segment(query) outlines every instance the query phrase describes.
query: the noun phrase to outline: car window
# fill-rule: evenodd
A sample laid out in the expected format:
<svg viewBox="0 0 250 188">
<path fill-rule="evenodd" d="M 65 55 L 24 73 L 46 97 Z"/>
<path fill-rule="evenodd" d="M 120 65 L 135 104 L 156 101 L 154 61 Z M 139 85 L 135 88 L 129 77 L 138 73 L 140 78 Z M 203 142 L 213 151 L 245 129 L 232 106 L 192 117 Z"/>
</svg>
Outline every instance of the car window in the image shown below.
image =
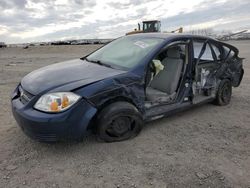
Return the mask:
<svg viewBox="0 0 250 188">
<path fill-rule="evenodd" d="M 198 58 L 204 43 L 202 42 L 194 42 L 193 44 L 194 58 Z"/>
<path fill-rule="evenodd" d="M 231 49 L 225 46 L 223 46 L 224 52 L 224 57 L 222 58 L 230 58 L 234 56 L 235 54 L 235 52 L 231 50 L 229 50 Z"/>
<path fill-rule="evenodd" d="M 203 54 L 200 59 L 203 60 L 213 60 L 211 61 L 215 60 L 213 58 L 211 49 L 208 43 L 206 44 L 206 48 Z"/>
<path fill-rule="evenodd" d="M 215 53 L 217 60 L 221 60 L 221 54 L 219 48 L 213 44 L 211 44 L 212 47 Z"/>
<path fill-rule="evenodd" d="M 165 40 L 158 38 L 149 38 L 127 37 L 123 37 L 121 38 L 116 40 L 101 48 L 92 54 L 87 57 L 89 60 L 96 61 L 100 61 L 106 64 L 117 66 L 119 67 L 128 69 L 133 67 L 137 65 L 148 53 L 158 45 L 162 43 Z"/>
<path fill-rule="evenodd" d="M 209 61 L 213 60 L 211 61 L 215 60 L 213 58 L 211 49 L 208 43 L 205 44 L 206 46 L 205 50 L 204 52 L 200 58 L 200 60 L 211 60 Z M 204 42 L 196 42 L 196 40 L 193 44 L 194 55 L 194 59 L 195 57 L 196 59 L 200 57 L 199 56 L 203 47 L 204 46 Z"/>
</svg>

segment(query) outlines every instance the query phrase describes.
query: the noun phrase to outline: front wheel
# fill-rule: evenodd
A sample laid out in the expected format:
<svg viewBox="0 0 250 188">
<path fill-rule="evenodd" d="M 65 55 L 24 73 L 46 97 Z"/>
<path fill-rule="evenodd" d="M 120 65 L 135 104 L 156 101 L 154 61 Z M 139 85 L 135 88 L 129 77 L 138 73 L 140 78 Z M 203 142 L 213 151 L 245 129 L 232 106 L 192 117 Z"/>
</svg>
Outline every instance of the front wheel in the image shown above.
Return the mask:
<svg viewBox="0 0 250 188">
<path fill-rule="evenodd" d="M 102 110 L 99 114 L 97 118 L 97 133 L 100 139 L 107 142 L 112 142 L 125 140 L 134 137 L 138 135 L 142 128 L 143 122 L 141 115 L 135 106 L 127 102 L 116 102 L 109 105 Z"/>
<path fill-rule="evenodd" d="M 231 99 L 232 91 L 232 85 L 230 81 L 231 80 L 225 79 L 221 81 L 219 85 L 216 98 L 215 103 L 216 104 L 222 106 L 229 104 Z"/>
</svg>

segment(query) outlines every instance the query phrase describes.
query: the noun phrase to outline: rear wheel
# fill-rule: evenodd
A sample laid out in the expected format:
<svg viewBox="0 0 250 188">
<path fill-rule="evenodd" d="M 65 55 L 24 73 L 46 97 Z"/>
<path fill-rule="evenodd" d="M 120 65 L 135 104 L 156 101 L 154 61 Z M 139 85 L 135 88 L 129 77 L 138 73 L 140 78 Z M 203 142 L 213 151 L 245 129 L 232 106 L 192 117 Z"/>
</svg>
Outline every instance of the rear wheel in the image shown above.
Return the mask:
<svg viewBox="0 0 250 188">
<path fill-rule="evenodd" d="M 107 142 L 112 142 L 125 140 L 134 137 L 139 134 L 142 128 L 143 122 L 140 114 L 136 107 L 131 104 L 127 102 L 116 102 L 109 105 L 102 110 L 99 114 L 97 118 L 97 133 L 100 139 Z"/>
<path fill-rule="evenodd" d="M 216 104 L 222 106 L 229 104 L 231 99 L 232 91 L 232 85 L 230 81 L 231 80 L 225 79 L 221 81 L 219 85 L 216 98 L 215 103 Z"/>
</svg>

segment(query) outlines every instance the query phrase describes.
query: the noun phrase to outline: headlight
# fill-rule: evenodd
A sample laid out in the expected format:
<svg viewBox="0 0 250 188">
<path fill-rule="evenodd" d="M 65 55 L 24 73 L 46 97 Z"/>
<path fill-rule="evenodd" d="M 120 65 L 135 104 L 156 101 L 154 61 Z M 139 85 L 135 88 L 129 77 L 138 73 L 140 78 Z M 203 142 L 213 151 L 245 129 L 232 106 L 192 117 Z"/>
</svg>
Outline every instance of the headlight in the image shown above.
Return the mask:
<svg viewBox="0 0 250 188">
<path fill-rule="evenodd" d="M 46 94 L 40 97 L 38 101 L 36 103 L 34 107 L 36 109 L 46 112 L 60 112 L 65 110 L 69 108 L 80 99 L 80 96 L 77 95 L 71 92 L 59 92 L 55 93 L 52 93 Z"/>
</svg>

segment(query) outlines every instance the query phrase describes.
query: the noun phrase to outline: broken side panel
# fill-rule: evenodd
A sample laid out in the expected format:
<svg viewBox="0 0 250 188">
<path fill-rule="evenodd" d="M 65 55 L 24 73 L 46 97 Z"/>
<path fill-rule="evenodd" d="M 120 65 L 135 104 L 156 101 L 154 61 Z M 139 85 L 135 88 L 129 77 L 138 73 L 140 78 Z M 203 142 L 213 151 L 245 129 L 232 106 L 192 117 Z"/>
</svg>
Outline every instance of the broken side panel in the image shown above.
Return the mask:
<svg viewBox="0 0 250 188">
<path fill-rule="evenodd" d="M 221 79 L 222 79 L 226 78 L 231 80 L 232 84 L 232 86 L 237 87 L 239 86 L 243 77 L 244 72 L 243 67 L 243 59 L 245 58 L 239 58 L 237 49 L 230 49 L 229 47 L 225 46 L 223 46 L 225 62 L 222 65 L 218 70 L 216 76 Z"/>
<path fill-rule="evenodd" d="M 240 84 L 244 74 L 244 71 L 242 63 L 243 62 L 243 58 L 239 58 L 237 57 L 233 59 L 232 58 L 229 68 L 232 72 L 232 84 L 234 87 L 238 87 Z"/>
</svg>

